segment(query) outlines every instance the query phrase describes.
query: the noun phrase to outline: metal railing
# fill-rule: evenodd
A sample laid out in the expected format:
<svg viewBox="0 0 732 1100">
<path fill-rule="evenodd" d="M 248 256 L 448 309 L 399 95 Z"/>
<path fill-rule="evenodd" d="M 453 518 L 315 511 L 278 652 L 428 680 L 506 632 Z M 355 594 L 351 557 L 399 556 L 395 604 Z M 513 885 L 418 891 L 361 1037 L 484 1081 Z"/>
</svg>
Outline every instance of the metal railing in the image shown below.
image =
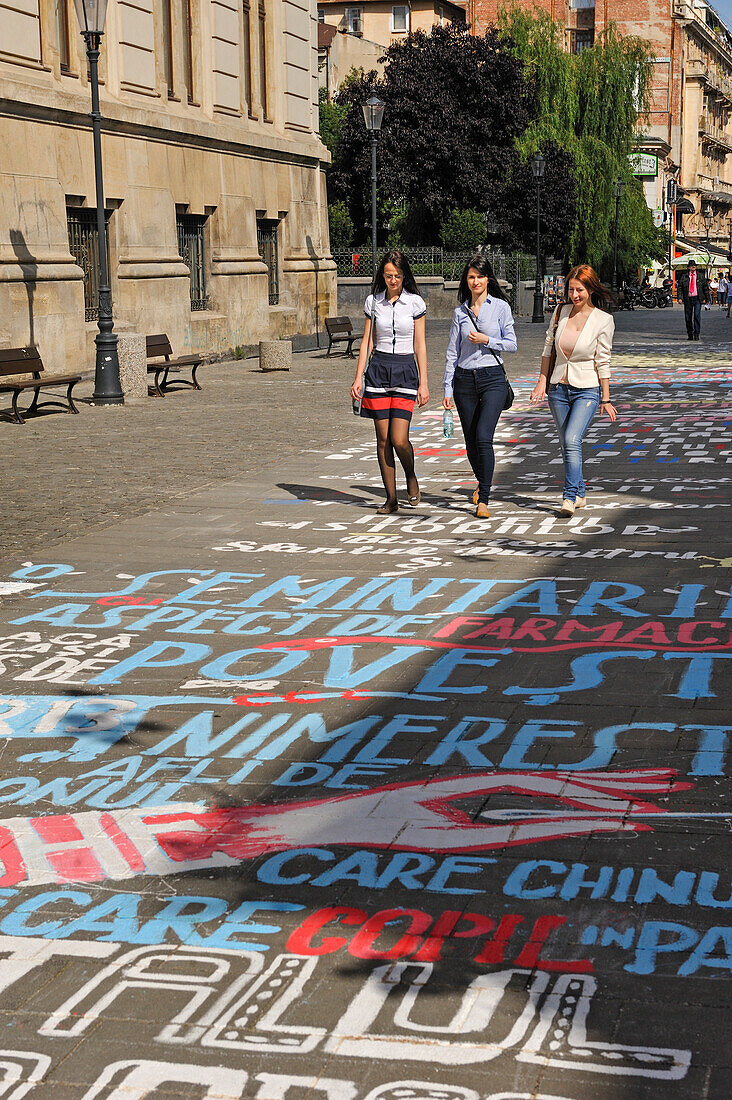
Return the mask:
<svg viewBox="0 0 732 1100">
<path fill-rule="evenodd" d="M 208 306 L 208 300 L 206 282 L 205 247 L 204 230 L 207 216 L 178 214 L 176 220 L 179 254 L 190 270 L 190 293 L 191 311 L 205 311 Z"/>
<path fill-rule="evenodd" d="M 84 275 L 83 281 L 85 317 L 86 322 L 97 320 L 99 315 L 99 239 L 96 209 L 80 208 L 67 208 L 67 227 L 70 251 Z M 107 211 L 107 254 L 109 258 L 109 245 L 108 220 L 111 212 Z"/>
<path fill-rule="evenodd" d="M 404 249 L 416 279 L 422 276 L 438 276 L 449 282 L 459 281 L 464 266 L 475 250 L 457 252 L 446 250 L 439 246 L 419 246 Z M 533 277 L 535 270 L 535 259 L 527 254 L 486 251 L 497 278 L 510 283 L 509 297 L 514 305 L 518 284 L 522 281 Z M 370 245 L 360 248 L 332 249 L 332 254 L 337 266 L 338 277 L 370 277 L 372 273 L 372 261 Z"/>
</svg>

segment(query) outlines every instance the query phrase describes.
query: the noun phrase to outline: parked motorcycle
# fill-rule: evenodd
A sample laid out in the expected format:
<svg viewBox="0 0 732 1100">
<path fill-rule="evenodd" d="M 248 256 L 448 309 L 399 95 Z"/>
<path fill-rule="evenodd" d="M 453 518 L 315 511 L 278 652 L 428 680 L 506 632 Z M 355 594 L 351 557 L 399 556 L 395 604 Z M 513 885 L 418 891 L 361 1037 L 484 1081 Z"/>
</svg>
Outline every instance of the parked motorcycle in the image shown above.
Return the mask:
<svg viewBox="0 0 732 1100">
<path fill-rule="evenodd" d="M 673 281 L 667 278 L 663 282 L 661 286 L 654 288 L 654 293 L 656 298 L 656 302 L 659 308 L 667 308 L 673 306 Z"/>
<path fill-rule="evenodd" d="M 617 309 L 624 310 L 633 311 L 638 302 L 638 287 L 624 282 L 621 286 L 617 302 Z"/>
</svg>

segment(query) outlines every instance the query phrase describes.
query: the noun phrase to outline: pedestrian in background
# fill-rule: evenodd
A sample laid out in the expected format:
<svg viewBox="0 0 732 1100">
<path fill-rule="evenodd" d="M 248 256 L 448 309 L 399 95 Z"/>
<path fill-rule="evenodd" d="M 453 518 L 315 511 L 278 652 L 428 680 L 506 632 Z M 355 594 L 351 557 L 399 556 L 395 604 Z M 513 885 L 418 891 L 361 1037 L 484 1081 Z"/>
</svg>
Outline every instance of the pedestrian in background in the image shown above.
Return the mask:
<svg viewBox="0 0 732 1100">
<path fill-rule="evenodd" d="M 726 278 L 727 283 L 726 298 L 726 314 L 729 319 L 730 316 L 730 310 L 732 306 L 732 270 L 730 270 Z"/>
<path fill-rule="evenodd" d="M 728 279 L 723 271 L 719 273 L 717 292 L 717 298 L 720 309 L 724 309 L 726 305 L 726 301 L 728 286 Z"/>
<path fill-rule="evenodd" d="M 490 518 L 489 503 L 495 464 L 493 441 L 494 433 L 508 394 L 508 382 L 502 359 L 503 353 L 517 351 L 517 344 L 511 308 L 499 285 L 490 262 L 483 253 L 478 252 L 465 264 L 458 289 L 459 306 L 454 311 L 447 351 L 443 387 L 443 408 L 452 410 L 454 397 L 465 440 L 468 460 L 479 485 L 472 496 L 477 518 Z"/>
<path fill-rule="evenodd" d="M 375 277 L 371 294 L 367 297 L 364 308 L 366 319 L 351 396 L 354 401 L 361 401 L 360 415 L 374 420 L 379 466 L 386 494 L 386 502 L 376 510 L 380 514 L 390 514 L 398 510 L 395 453 L 405 472 L 408 504 L 414 508 L 420 503 L 421 495 L 415 472 L 414 451 L 409 438 L 409 428 L 415 402 L 422 408 L 429 399 L 426 346 L 426 304 L 419 294 L 407 257 L 397 250 L 390 250 L 382 258 Z"/>
<path fill-rule="evenodd" d="M 719 281 L 717 276 L 714 272 L 709 283 L 710 296 L 711 304 L 716 305 L 718 300 L 717 295 L 718 295 Z"/>
<path fill-rule="evenodd" d="M 582 443 L 584 435 L 598 407 L 614 422 L 618 414 L 609 396 L 610 362 L 615 321 L 605 308 L 612 296 L 590 265 L 578 265 L 569 272 L 565 285 L 565 300 L 555 310 L 543 349 L 539 379 L 530 396 L 530 404 L 536 404 L 546 396 L 559 434 L 564 462 L 564 486 L 560 514 L 568 516 L 586 505 L 586 490 L 582 468 Z"/>
<path fill-rule="evenodd" d="M 697 271 L 695 260 L 689 260 L 687 270 L 681 272 L 678 278 L 678 289 L 683 301 L 688 340 L 699 340 L 700 336 L 701 313 L 702 305 L 709 302 L 710 296 L 708 280 L 705 271 Z"/>
</svg>

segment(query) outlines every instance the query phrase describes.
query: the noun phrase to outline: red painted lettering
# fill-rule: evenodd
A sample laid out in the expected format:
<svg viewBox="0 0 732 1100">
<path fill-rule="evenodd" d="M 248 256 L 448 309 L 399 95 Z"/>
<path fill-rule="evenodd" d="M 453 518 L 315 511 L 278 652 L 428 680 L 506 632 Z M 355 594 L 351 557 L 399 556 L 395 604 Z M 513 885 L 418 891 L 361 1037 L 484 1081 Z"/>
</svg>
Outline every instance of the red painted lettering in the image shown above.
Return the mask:
<svg viewBox="0 0 732 1100">
<path fill-rule="evenodd" d="M 331 937 L 323 939 L 317 947 L 312 944 L 312 937 L 326 925 L 335 921 L 348 925 L 360 925 L 368 918 L 365 911 L 350 907 L 340 906 L 321 909 L 313 913 L 297 928 L 292 933 L 287 941 L 286 950 L 300 955 L 318 956 L 333 953 L 347 944 L 347 937 Z"/>
</svg>

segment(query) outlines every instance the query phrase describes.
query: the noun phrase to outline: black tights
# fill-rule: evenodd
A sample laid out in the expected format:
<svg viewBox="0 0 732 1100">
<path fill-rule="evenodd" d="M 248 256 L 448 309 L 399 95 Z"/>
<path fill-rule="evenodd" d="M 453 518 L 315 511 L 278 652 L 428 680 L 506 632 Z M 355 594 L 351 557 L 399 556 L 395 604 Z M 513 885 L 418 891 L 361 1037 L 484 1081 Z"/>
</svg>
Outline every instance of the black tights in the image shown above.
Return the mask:
<svg viewBox="0 0 732 1100">
<path fill-rule="evenodd" d="M 395 453 L 404 470 L 406 478 L 408 496 L 415 496 L 418 490 L 418 486 L 414 466 L 414 451 L 409 438 L 409 421 L 399 418 L 374 420 L 377 443 L 377 455 L 381 474 L 388 502 L 396 502 L 396 476 Z"/>
</svg>

